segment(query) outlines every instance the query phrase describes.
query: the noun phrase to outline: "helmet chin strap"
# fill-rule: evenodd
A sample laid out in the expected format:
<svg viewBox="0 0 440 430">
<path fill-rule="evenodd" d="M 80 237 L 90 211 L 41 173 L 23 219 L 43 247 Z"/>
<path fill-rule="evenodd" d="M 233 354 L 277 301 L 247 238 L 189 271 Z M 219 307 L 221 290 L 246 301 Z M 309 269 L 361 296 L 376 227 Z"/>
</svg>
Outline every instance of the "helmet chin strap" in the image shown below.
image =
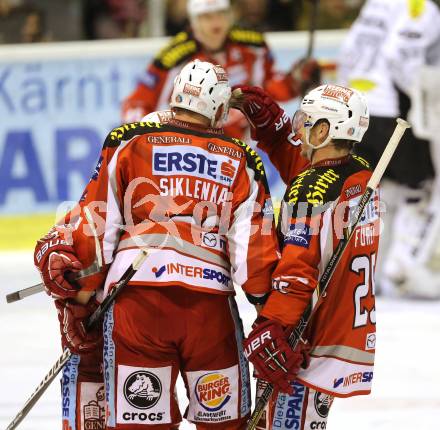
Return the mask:
<svg viewBox="0 0 440 430">
<path fill-rule="evenodd" d="M 305 139 L 303 143 L 306 145 L 306 157 L 311 163 L 314 154 L 316 150 L 322 148 L 326 146 L 330 143 L 331 139 L 330 135 L 320 144 L 316 146 L 311 145 L 309 141 L 310 139 L 310 134 L 311 128 L 307 128 L 305 131 Z"/>
</svg>

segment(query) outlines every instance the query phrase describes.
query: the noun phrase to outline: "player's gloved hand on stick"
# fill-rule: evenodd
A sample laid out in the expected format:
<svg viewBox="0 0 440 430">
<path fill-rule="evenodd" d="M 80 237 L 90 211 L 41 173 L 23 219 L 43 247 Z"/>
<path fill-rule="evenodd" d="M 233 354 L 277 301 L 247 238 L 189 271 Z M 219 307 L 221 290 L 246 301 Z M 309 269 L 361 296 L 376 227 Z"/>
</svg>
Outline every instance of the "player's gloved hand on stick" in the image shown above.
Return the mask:
<svg viewBox="0 0 440 430">
<path fill-rule="evenodd" d="M 98 306 L 97 302 L 92 297 L 86 305 L 76 303 L 71 300 L 55 300 L 62 339 L 62 343 L 63 349 L 67 347 L 72 353 L 79 354 L 84 354 L 92 352 L 99 347 L 102 341 L 102 332 L 98 324 L 90 330 L 86 331 L 85 325 L 88 317 L 95 311 Z"/>
<path fill-rule="evenodd" d="M 68 274 L 77 272 L 82 269 L 82 265 L 75 255 L 75 250 L 62 238 L 57 230 L 54 227 L 47 235 L 38 241 L 34 253 L 34 264 L 39 270 L 42 277 L 46 292 L 54 298 L 71 298 L 76 296 L 78 292 L 78 288 L 74 283 L 67 280 Z"/>
<path fill-rule="evenodd" d="M 321 68 L 316 60 L 312 58 L 302 58 L 293 64 L 290 73 L 289 78 L 293 93 L 301 96 L 302 97 L 311 90 L 321 84 Z"/>
<path fill-rule="evenodd" d="M 264 380 L 272 384 L 276 390 L 286 393 L 293 394 L 293 390 L 290 383 L 294 381 L 301 366 L 307 367 L 308 363 L 308 357 L 303 343 L 298 344 L 297 348 L 294 351 L 289 345 L 287 339 L 288 335 L 279 323 L 262 317 L 258 317 L 249 336 L 243 341 L 244 352 L 249 361 L 252 362 L 259 378 Z"/>
<path fill-rule="evenodd" d="M 289 117 L 285 111 L 271 98 L 269 94 L 259 87 L 240 86 L 234 87 L 231 106 L 241 110 L 251 124 L 251 135 L 254 140 L 279 139 L 283 136 L 287 136 L 291 131 L 291 122 Z"/>
</svg>

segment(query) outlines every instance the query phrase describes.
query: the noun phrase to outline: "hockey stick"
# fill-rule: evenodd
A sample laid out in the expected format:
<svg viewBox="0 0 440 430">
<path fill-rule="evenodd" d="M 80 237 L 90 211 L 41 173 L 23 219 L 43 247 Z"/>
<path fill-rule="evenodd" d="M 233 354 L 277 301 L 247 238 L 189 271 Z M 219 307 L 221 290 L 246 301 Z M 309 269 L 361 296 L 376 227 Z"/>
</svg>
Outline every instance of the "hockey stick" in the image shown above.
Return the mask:
<svg viewBox="0 0 440 430">
<path fill-rule="evenodd" d="M 91 213 L 88 207 L 84 207 L 84 212 L 95 241 L 95 254 L 96 256 L 94 262 L 88 267 L 75 273 L 67 273 L 66 278 L 70 283 L 77 280 L 100 272 L 103 264 L 102 261 L 102 254 L 97 232 L 94 223 Z M 30 287 L 20 290 L 14 292 L 6 295 L 6 299 L 7 303 L 12 303 L 23 299 L 24 298 L 44 291 L 44 283 L 40 283 Z"/>
<path fill-rule="evenodd" d="M 146 249 L 142 249 L 133 262 L 127 269 L 112 289 L 109 294 L 88 319 L 86 325 L 86 329 L 90 329 L 104 314 L 113 302 L 118 294 L 127 284 L 143 264 L 148 255 L 148 251 Z M 72 355 L 69 349 L 66 349 L 47 374 L 22 408 L 8 426 L 5 430 L 12 430 L 16 428 L 34 406 L 51 383 Z"/>
<path fill-rule="evenodd" d="M 312 316 L 317 303 L 325 292 L 328 286 L 334 272 L 363 214 L 365 208 L 378 185 L 406 129 L 410 127 L 409 123 L 399 118 L 397 121 L 397 125 L 371 177 L 354 213 L 354 221 L 348 235 L 340 240 L 323 273 L 316 289 L 319 299 L 311 301 L 304 312 L 298 324 L 288 338 L 289 345 L 294 349 L 299 342 Z M 247 426 L 247 430 L 255 430 L 255 429 L 274 390 L 274 386 L 268 383 L 262 394 L 258 400 L 254 411 Z"/>
<path fill-rule="evenodd" d="M 306 57 L 307 59 L 312 57 L 313 49 L 314 51 L 315 33 L 317 23 L 319 4 L 319 0 L 310 0 L 311 4 L 311 8 L 309 20 L 309 26 L 308 33 L 309 31 L 308 45 Z"/>
</svg>

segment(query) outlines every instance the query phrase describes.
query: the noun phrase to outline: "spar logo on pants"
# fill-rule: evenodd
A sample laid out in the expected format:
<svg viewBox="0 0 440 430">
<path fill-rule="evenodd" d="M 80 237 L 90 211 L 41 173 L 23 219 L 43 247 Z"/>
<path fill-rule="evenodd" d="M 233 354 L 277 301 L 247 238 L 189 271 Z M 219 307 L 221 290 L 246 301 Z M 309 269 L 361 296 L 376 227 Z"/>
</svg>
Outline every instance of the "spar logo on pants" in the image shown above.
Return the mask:
<svg viewBox="0 0 440 430">
<path fill-rule="evenodd" d="M 118 365 L 117 406 L 117 423 L 124 424 L 165 424 L 171 422 L 170 411 L 170 397 L 171 367 L 149 368 L 142 368 L 122 365 Z"/>
<path fill-rule="evenodd" d="M 186 374 L 190 391 L 190 402 L 188 412 L 188 419 L 191 421 L 208 422 L 221 422 L 236 419 L 238 418 L 238 397 L 239 389 L 238 366 L 234 366 L 229 368 L 209 371 L 201 371 L 187 372 Z"/>
</svg>

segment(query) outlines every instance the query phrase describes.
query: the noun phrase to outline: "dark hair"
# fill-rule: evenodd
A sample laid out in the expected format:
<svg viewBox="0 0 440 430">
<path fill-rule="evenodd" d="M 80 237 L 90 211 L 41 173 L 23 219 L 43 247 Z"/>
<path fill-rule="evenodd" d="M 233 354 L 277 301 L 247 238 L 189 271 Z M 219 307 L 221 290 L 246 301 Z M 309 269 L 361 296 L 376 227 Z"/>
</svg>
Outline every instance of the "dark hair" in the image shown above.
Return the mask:
<svg viewBox="0 0 440 430">
<path fill-rule="evenodd" d="M 356 142 L 352 140 L 344 139 L 335 139 L 331 141 L 334 146 L 336 150 L 343 150 L 352 151 Z"/>
</svg>

